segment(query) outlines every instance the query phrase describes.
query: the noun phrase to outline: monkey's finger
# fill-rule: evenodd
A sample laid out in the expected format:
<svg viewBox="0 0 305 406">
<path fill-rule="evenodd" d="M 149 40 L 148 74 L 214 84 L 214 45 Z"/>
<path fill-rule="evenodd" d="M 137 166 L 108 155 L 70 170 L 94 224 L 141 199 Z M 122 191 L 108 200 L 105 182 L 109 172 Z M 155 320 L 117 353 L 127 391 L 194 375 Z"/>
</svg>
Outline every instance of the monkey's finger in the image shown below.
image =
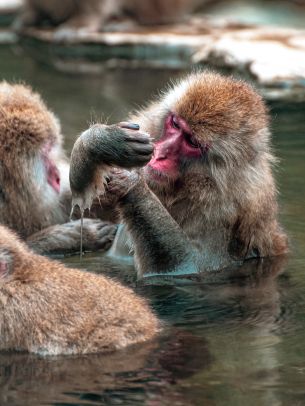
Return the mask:
<svg viewBox="0 0 305 406">
<path fill-rule="evenodd" d="M 142 155 L 150 155 L 153 153 L 154 149 L 153 145 L 149 144 L 134 144 L 132 148 L 135 153 Z"/>
<path fill-rule="evenodd" d="M 97 237 L 100 238 L 104 237 L 111 236 L 115 235 L 116 232 L 118 227 L 117 225 L 108 225 L 98 228 Z"/>
<path fill-rule="evenodd" d="M 109 249 L 114 239 L 117 229 L 112 228 L 114 229 L 107 231 L 109 232 L 103 235 L 99 235 L 95 243 L 96 248 L 105 250 Z"/>
<path fill-rule="evenodd" d="M 150 143 L 151 141 L 151 137 L 146 133 L 137 133 L 137 135 L 132 135 L 128 134 L 126 138 L 127 141 L 130 142 L 134 142 L 145 143 Z"/>
<path fill-rule="evenodd" d="M 99 224 L 97 224 L 97 230 L 102 233 L 103 233 L 107 232 L 106 233 L 114 227 L 117 227 L 117 225 L 114 225 L 110 223 L 101 221 L 99 219 Z"/>
<path fill-rule="evenodd" d="M 117 124 L 119 127 L 132 130 L 140 130 L 140 126 L 139 125 L 135 123 L 125 122 L 121 122 Z"/>
<path fill-rule="evenodd" d="M 151 155 L 138 155 L 137 157 L 129 160 L 121 164 L 120 166 L 127 169 L 131 169 L 137 167 L 141 167 L 150 161 L 151 157 Z M 111 180 L 109 184 L 108 182 L 108 188 L 110 183 L 111 185 Z"/>
</svg>

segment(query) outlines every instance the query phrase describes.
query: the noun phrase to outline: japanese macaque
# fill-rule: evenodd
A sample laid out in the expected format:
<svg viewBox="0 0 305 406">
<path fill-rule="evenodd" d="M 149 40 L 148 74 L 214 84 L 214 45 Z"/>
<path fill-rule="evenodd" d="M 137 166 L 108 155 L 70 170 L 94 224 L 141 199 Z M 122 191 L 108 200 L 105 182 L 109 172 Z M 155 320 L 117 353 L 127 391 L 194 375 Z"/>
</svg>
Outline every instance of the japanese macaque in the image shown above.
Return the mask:
<svg viewBox="0 0 305 406">
<path fill-rule="evenodd" d="M 272 172 L 272 165 L 275 159 L 271 151 L 268 113 L 262 99 L 250 85 L 242 81 L 208 72 L 199 72 L 187 76 L 145 109 L 130 117 L 132 121 L 139 124 L 141 131 L 148 133 L 155 139 L 154 156 L 141 172 L 118 170 L 110 175 L 106 196 L 112 196 L 116 202 L 123 222 L 127 227 L 134 245 L 135 261 L 139 274 L 152 275 L 192 273 L 204 270 L 217 270 L 239 265 L 249 258 L 276 256 L 287 252 L 287 237 L 277 222 L 278 209 L 276 199 L 276 189 Z M 110 130 L 101 125 L 85 131 L 88 148 L 80 149 L 77 143 L 73 153 L 70 180 L 73 193 L 85 192 L 88 185 L 84 178 L 77 177 L 78 160 L 103 159 L 99 141 Z"/>
<path fill-rule="evenodd" d="M 0 223 L 9 227 L 17 232 L 37 253 L 61 253 L 78 251 L 80 246 L 80 220 L 69 221 L 71 209 L 71 193 L 68 179 L 69 165 L 62 148 L 62 137 L 59 122 L 55 116 L 47 108 L 38 94 L 32 92 L 30 88 L 23 85 L 11 85 L 3 81 L 0 86 Z M 107 249 L 111 245 L 118 226 L 109 223 L 91 219 L 84 219 L 83 236 L 83 245 L 85 250 Z M 143 145 L 142 138 L 137 142 L 135 133 L 131 143 L 126 142 L 116 151 L 125 157 L 125 167 L 131 168 L 130 161 L 134 166 L 142 165 L 149 161 L 154 146 Z M 111 148 L 110 140 L 107 148 Z M 114 143 L 116 149 L 117 138 Z M 127 148 L 131 144 L 133 148 Z"/>
<path fill-rule="evenodd" d="M 36 26 L 46 21 L 55 26 L 62 32 L 73 31 L 77 30 L 91 32 L 100 31 L 110 20 L 124 16 L 130 17 L 142 25 L 171 23 L 179 21 L 187 14 L 192 11 L 200 4 L 208 2 L 203 0 L 150 0 L 146 1 L 134 0 L 30 0 L 26 0 L 24 8 L 22 13 L 16 21 L 14 25 L 17 30 L 21 30 L 28 26 Z"/>
<path fill-rule="evenodd" d="M 45 355 L 68 354 L 81 354 L 99 352 L 109 352 L 152 339 L 157 333 L 160 327 L 158 321 L 144 299 L 138 297 L 129 289 L 105 277 L 74 269 L 66 268 L 60 263 L 30 252 L 27 246 L 23 243 L 6 227 L 0 225 L 0 349 L 32 352 Z"/>
</svg>

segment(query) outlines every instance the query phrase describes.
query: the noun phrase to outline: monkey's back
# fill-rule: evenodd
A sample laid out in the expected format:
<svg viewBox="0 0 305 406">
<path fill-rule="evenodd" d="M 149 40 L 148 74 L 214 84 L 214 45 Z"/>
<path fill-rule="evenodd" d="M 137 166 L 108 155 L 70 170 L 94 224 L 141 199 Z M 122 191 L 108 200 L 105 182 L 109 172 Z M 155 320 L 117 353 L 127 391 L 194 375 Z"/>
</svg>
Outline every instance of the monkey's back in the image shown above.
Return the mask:
<svg viewBox="0 0 305 406">
<path fill-rule="evenodd" d="M 17 256 L 24 255 L 22 251 L 18 253 L 14 252 L 13 264 L 15 268 L 12 275 L 7 276 L 0 286 L 0 349 L 11 350 L 21 350 L 43 354 L 68 354 L 102 352 L 109 352 L 151 339 L 159 329 L 159 324 L 155 316 L 144 299 L 137 296 L 129 289 L 105 277 L 74 269 L 67 269 L 62 264 L 36 255 L 28 254 L 21 258 Z"/>
</svg>

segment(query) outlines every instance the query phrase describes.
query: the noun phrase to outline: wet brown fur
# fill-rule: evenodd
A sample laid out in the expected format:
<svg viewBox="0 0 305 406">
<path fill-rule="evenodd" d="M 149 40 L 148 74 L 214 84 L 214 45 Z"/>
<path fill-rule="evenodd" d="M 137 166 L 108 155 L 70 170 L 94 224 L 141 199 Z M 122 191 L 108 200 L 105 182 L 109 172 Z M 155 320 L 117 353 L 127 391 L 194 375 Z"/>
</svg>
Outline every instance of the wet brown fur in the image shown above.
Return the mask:
<svg viewBox="0 0 305 406">
<path fill-rule="evenodd" d="M 202 253 L 209 247 L 215 256 L 224 257 L 218 261 L 220 266 L 225 266 L 236 260 L 241 260 L 253 256 L 272 256 L 286 253 L 288 249 L 287 239 L 278 222 L 277 192 L 272 172 L 275 159 L 270 147 L 269 116 L 265 105 L 260 95 L 246 82 L 208 72 L 200 72 L 190 75 L 174 85 L 155 102 L 132 117 L 132 121 L 140 123 L 142 131 L 146 131 L 157 139 L 161 137 L 165 118 L 169 112 L 173 112 L 186 120 L 199 142 L 208 144 L 210 148 L 207 154 L 198 162 L 188 162 L 182 165 L 179 179 L 174 184 L 169 181 L 167 185 L 160 185 L 152 180 L 146 172 L 145 177 L 149 186 L 186 234 Z"/>
<path fill-rule="evenodd" d="M 130 117 L 130 121 L 140 125 L 138 136 L 143 132 L 149 134 L 157 141 L 166 143 L 160 161 L 167 160 L 165 167 L 170 168 L 174 162 L 175 172 L 174 177 L 169 169 L 160 170 L 148 165 L 139 173 L 122 170 L 111 173 L 105 200 L 117 203 L 121 217 L 131 235 L 135 254 L 135 263 L 140 275 L 145 274 L 190 273 L 207 270 L 217 270 L 242 264 L 246 259 L 281 255 L 288 251 L 287 239 L 278 222 L 277 192 L 272 171 L 272 167 L 276 160 L 270 146 L 269 118 L 265 104 L 259 94 L 247 82 L 209 72 L 196 72 L 175 84 L 147 107 Z M 184 144 L 191 137 L 195 139 L 196 159 L 178 152 L 176 146 L 168 142 L 169 134 L 164 132 L 170 124 L 167 118 L 173 114 L 184 120 L 191 133 L 187 136 L 179 129 Z M 86 162 L 96 148 L 96 156 L 102 156 L 100 144 L 89 130 L 90 147 L 84 148 L 74 161 L 75 191 L 84 189 L 83 181 L 76 181 L 83 177 L 79 162 Z M 126 231 L 121 228 L 110 255 L 126 256 Z M 88 167 L 87 179 L 95 169 Z M 102 125 L 98 135 L 103 138 Z M 113 130 L 113 138 L 117 137 Z"/>
<path fill-rule="evenodd" d="M 59 123 L 54 114 L 49 111 L 39 95 L 26 86 L 21 84 L 12 86 L 5 82 L 0 83 L 0 131 L 1 135 L 0 142 L 0 153 L 3 160 L 7 161 L 7 165 L 18 156 L 22 154 L 35 155 L 40 146 L 47 142 L 53 143 L 61 141 L 60 130 Z"/>
<path fill-rule="evenodd" d="M 39 95 L 28 86 L 17 84 L 13 85 L 6 82 L 0 82 L 0 223 L 9 227 L 15 231 L 23 238 L 28 240 L 30 245 L 39 252 L 64 251 L 75 251 L 79 250 L 80 230 L 79 222 L 69 222 L 71 207 L 71 194 L 68 179 L 69 164 L 62 148 L 62 136 L 59 122 L 55 115 L 49 110 Z M 85 243 L 88 249 L 104 248 L 110 244 L 114 236 L 115 228 L 104 223 L 91 220 L 85 220 Z M 46 170 L 43 158 L 46 152 L 59 170 L 61 177 L 60 194 L 56 193 L 47 182 Z"/>
<path fill-rule="evenodd" d="M 152 339 L 159 330 L 159 323 L 144 299 L 139 298 L 129 289 L 105 277 L 73 269 L 68 269 L 59 263 L 29 252 L 28 248 L 7 228 L 0 226 L 0 350 L 17 350 L 38 353 L 46 355 L 91 353 L 96 352 L 109 352 Z"/>
<path fill-rule="evenodd" d="M 40 158 L 43 147 L 47 144 L 53 145 L 57 144 L 60 149 L 62 138 L 58 120 L 47 108 L 37 93 L 33 93 L 29 87 L 22 85 L 13 85 L 3 82 L 0 86 L 0 155 L 1 159 L 0 172 L 0 183 L 2 194 L 2 201 L 0 207 L 0 222 L 17 231 L 21 236 L 26 237 L 50 225 L 64 221 L 64 215 L 60 207 L 60 200 L 55 198 L 49 203 L 42 198 L 43 190 L 43 185 L 37 185 L 34 172 L 35 165 Z M 63 154 L 57 158 L 64 162 L 65 158 Z"/>
</svg>

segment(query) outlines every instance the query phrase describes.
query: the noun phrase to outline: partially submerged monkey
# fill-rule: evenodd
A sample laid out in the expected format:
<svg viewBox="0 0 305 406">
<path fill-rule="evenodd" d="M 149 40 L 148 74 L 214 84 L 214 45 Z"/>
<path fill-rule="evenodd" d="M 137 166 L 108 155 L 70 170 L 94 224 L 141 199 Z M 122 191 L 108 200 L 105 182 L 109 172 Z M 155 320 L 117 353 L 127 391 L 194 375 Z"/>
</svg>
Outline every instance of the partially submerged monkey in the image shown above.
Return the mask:
<svg viewBox="0 0 305 406">
<path fill-rule="evenodd" d="M 69 164 L 62 147 L 62 136 L 59 122 L 53 113 L 49 111 L 40 96 L 32 91 L 30 87 L 22 85 L 12 85 L 3 81 L 0 86 L 0 223 L 9 227 L 18 233 L 36 252 L 43 253 L 78 251 L 80 246 L 80 221 L 70 221 L 71 203 L 71 193 L 68 180 Z M 91 219 L 84 219 L 83 239 L 84 249 L 92 250 L 109 248 L 116 232 L 116 225 Z M 131 144 L 127 140 L 122 147 L 122 153 L 125 159 L 125 167 L 142 165 L 149 161 L 153 149 L 152 145 L 144 147 L 145 151 L 141 150 L 142 140 L 138 143 L 135 135 Z"/>
<path fill-rule="evenodd" d="M 114 18 L 124 16 L 130 17 L 141 24 L 160 24 L 171 23 L 179 21 L 187 14 L 192 11 L 200 4 L 205 3 L 210 0 L 150 0 L 146 1 L 138 0 L 39 0 L 26 0 L 23 11 L 15 22 L 15 28 L 19 31 L 28 26 L 35 26 L 47 21 L 58 28 L 61 32 L 65 32 L 79 30 L 91 32 L 98 31 Z"/>
<path fill-rule="evenodd" d="M 81 354 L 99 352 L 109 352 L 152 339 L 160 329 L 160 324 L 144 299 L 140 298 L 129 289 L 103 276 L 93 274 L 75 269 L 68 269 L 58 262 L 50 260 L 30 252 L 27 247 L 6 227 L 0 226 L 0 350 L 9 350 L 26 351 L 45 355 L 68 354 Z"/>
<path fill-rule="evenodd" d="M 270 149 L 269 117 L 262 99 L 248 83 L 213 73 L 198 73 L 188 76 L 136 115 L 130 119 L 139 124 L 142 131 L 149 133 L 155 140 L 154 156 L 142 172 L 115 171 L 110 177 L 106 199 L 111 195 L 120 211 L 122 221 L 127 227 L 134 245 L 136 266 L 140 275 L 171 273 L 191 273 L 203 270 L 216 270 L 240 264 L 251 258 L 281 255 L 287 252 L 287 238 L 277 221 L 278 209 L 276 199 L 276 189 L 272 172 L 272 165 L 275 159 Z M 111 150 L 111 143 L 107 143 L 107 156 L 105 155 L 104 140 L 112 138 L 115 144 L 116 129 L 102 125 L 96 125 L 83 133 L 73 149 L 70 176 L 70 182 L 74 197 L 85 195 L 91 181 L 96 178 L 115 150 Z M 89 162 L 95 162 L 83 177 L 81 175 L 80 161 L 89 169 Z"/>
</svg>

